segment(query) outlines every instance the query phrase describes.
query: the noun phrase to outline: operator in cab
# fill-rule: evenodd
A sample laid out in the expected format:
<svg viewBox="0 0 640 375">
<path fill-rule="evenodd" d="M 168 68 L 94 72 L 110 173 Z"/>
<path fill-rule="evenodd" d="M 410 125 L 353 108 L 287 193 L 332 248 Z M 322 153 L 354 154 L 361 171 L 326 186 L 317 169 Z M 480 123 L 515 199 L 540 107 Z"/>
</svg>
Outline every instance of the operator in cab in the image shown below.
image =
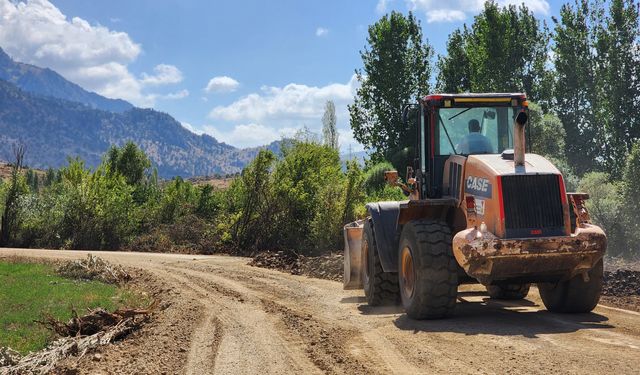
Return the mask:
<svg viewBox="0 0 640 375">
<path fill-rule="evenodd" d="M 481 129 L 479 121 L 475 119 L 471 119 L 468 124 L 469 132 L 460 142 L 456 148 L 457 148 L 458 153 L 467 155 L 474 154 L 489 154 L 494 152 L 493 147 L 488 138 L 480 133 Z"/>
</svg>

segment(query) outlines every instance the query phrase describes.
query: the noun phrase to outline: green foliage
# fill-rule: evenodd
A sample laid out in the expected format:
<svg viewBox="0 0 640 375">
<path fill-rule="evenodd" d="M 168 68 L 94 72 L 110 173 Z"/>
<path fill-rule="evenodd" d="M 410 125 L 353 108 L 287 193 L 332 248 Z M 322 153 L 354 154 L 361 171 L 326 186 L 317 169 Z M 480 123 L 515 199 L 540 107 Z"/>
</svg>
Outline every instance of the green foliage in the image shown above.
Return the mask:
<svg viewBox="0 0 640 375">
<path fill-rule="evenodd" d="M 560 13 L 560 21 L 554 18 L 555 28 L 553 51 L 556 80 L 555 88 L 556 112 L 564 127 L 567 142 L 565 153 L 569 163 L 576 168 L 577 174 L 583 174 L 587 171 L 594 170 L 599 149 L 595 141 L 598 133 L 594 107 L 597 103 L 595 75 L 596 63 L 594 52 L 594 30 L 590 22 L 591 13 L 588 1 L 576 0 L 575 5 L 563 4 Z"/>
<path fill-rule="evenodd" d="M 283 149 L 283 158 L 276 163 L 273 173 L 273 200 L 274 208 L 271 225 L 273 232 L 268 234 L 272 246 L 299 250 L 308 253 L 316 249 L 313 237 L 325 239 L 332 236 L 318 233 L 329 230 L 335 237 L 340 234 L 333 231 L 338 222 L 342 224 L 343 214 L 343 207 L 340 203 L 327 201 L 327 199 L 344 201 L 343 193 L 336 193 L 336 186 L 343 189 L 345 180 L 337 150 L 316 144 L 296 142 L 292 147 Z M 327 214 L 319 213 L 320 209 L 326 209 L 337 214 L 331 221 L 323 223 L 318 220 L 318 216 L 327 217 Z M 313 236 L 307 236 L 310 230 Z"/>
<path fill-rule="evenodd" d="M 357 160 L 352 160 L 347 162 L 346 184 L 345 191 L 345 202 L 343 223 L 348 223 L 353 221 L 359 217 L 358 212 L 358 208 L 365 200 L 365 195 L 363 188 L 364 175 Z"/>
<path fill-rule="evenodd" d="M 629 252 L 636 255 L 640 254 L 640 221 L 637 212 L 637 207 L 640 207 L 640 142 L 636 142 L 633 147 L 626 161 L 622 184 L 622 202 L 624 202 L 625 228 L 628 234 L 629 240 Z"/>
<path fill-rule="evenodd" d="M 624 155 L 630 152 L 634 143 L 640 140 L 640 76 L 640 5 L 634 0 L 611 0 L 608 15 L 602 18 L 596 30 L 597 37 L 596 50 L 598 54 L 596 76 L 598 99 L 598 106 L 596 112 L 598 126 L 605 131 L 600 135 L 600 141 L 608 147 L 603 147 L 599 156 L 603 157 L 603 166 L 616 178 L 622 177 L 625 160 Z"/>
<path fill-rule="evenodd" d="M 502 7 L 495 2 L 489 0 L 485 5 L 483 11 L 475 17 L 471 27 L 455 31 L 450 35 L 447 45 L 447 56 L 439 57 L 438 66 L 440 73 L 438 77 L 438 88 L 443 91 L 456 93 L 468 91 L 475 92 L 526 92 L 530 98 L 546 106 L 550 101 L 551 77 L 546 66 L 547 52 L 550 36 L 546 26 L 537 20 L 531 11 L 523 5 L 518 8 L 513 5 Z"/>
<path fill-rule="evenodd" d="M 560 20 L 555 20 L 554 64 L 557 77 L 555 88 L 557 111 L 566 132 L 566 153 L 569 163 L 574 166 L 579 174 L 594 170 L 606 170 L 616 179 L 621 178 L 624 169 L 625 155 L 631 151 L 632 144 L 640 139 L 640 105 L 635 98 L 640 97 L 640 50 L 639 46 L 640 30 L 638 4 L 633 0 L 616 0 L 609 2 L 608 13 L 603 7 L 602 1 L 576 1 L 574 5 L 566 4 L 561 8 Z"/>
<path fill-rule="evenodd" d="M 529 108 L 529 134 L 533 152 L 559 160 L 564 159 L 565 141 L 565 131 L 559 118 L 554 113 L 543 113 L 542 108 L 534 103 L 530 103 Z"/>
<path fill-rule="evenodd" d="M 385 161 L 373 165 L 368 168 L 365 173 L 364 178 L 363 186 L 367 194 L 371 194 L 377 191 L 383 190 L 386 184 L 384 177 L 384 172 L 387 171 L 396 170 L 391 163 Z"/>
<path fill-rule="evenodd" d="M 129 141 L 121 149 L 113 145 L 108 151 L 106 159 L 106 164 L 108 173 L 113 174 L 119 174 L 124 177 L 127 184 L 134 186 L 142 183 L 145 176 L 145 172 L 151 167 L 150 161 L 144 152 L 136 146 L 133 142 Z"/>
<path fill-rule="evenodd" d="M 275 161 L 275 155 L 269 151 L 262 149 L 251 164 L 244 169 L 240 177 L 233 182 L 229 189 L 229 211 L 233 222 L 230 235 L 232 240 L 238 247 L 250 250 L 261 247 L 260 241 L 270 242 L 269 227 L 273 212 L 272 190 L 270 172 Z"/>
<path fill-rule="evenodd" d="M 608 174 L 601 172 L 591 172 L 586 174 L 580 182 L 579 190 L 590 194 L 590 199 L 586 201 L 587 208 L 594 223 L 602 227 L 608 237 L 608 246 L 607 250 L 608 254 L 614 256 L 627 253 L 627 233 L 624 226 L 624 203 L 621 199 L 622 188 L 620 183 L 612 180 Z"/>
<path fill-rule="evenodd" d="M 338 134 L 336 123 L 337 121 L 335 110 L 335 105 L 333 101 L 330 100 L 326 102 L 325 111 L 322 119 L 323 127 L 322 131 L 323 133 L 323 144 L 337 150 L 339 149 Z"/>
<path fill-rule="evenodd" d="M 372 151 L 372 160 L 379 161 L 386 159 L 408 145 L 414 145 L 415 126 L 407 127 L 402 124 L 402 106 L 407 103 L 415 103 L 419 97 L 429 92 L 430 87 L 432 47 L 424 41 L 420 25 L 411 12 L 407 17 L 398 12 L 390 12 L 368 28 L 367 48 L 360 52 L 363 63 L 363 70 L 357 70 L 356 75 L 361 87 L 357 90 L 353 105 L 349 105 L 350 123 L 356 140 Z M 408 161 L 402 161 L 400 167 L 406 167 Z"/>
<path fill-rule="evenodd" d="M 72 317 L 72 309 L 83 311 L 88 308 L 100 307 L 111 310 L 124 306 L 129 307 L 142 307 L 147 303 L 146 299 L 126 289 L 122 289 L 95 281 L 81 282 L 56 276 L 52 266 L 40 264 L 6 263 L 0 262 L 0 284 L 4 290 L 0 294 L 0 347 L 8 346 L 24 354 L 44 348 L 52 337 L 50 331 L 45 327 L 33 321 L 41 319 L 47 314 L 65 322 Z"/>
<path fill-rule="evenodd" d="M 185 181 L 180 177 L 176 177 L 164 187 L 162 196 L 156 209 L 156 217 L 158 222 L 166 224 L 174 222 L 178 218 L 182 217 L 191 212 L 199 205 L 198 192 L 194 186 L 190 183 Z"/>
</svg>

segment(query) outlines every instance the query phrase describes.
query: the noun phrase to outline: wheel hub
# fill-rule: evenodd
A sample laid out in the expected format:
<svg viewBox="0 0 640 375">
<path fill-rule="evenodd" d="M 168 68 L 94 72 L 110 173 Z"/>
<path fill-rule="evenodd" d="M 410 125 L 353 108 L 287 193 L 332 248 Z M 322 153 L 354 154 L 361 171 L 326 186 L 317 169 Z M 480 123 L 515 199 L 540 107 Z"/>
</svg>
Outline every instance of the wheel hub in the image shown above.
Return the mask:
<svg viewBox="0 0 640 375">
<path fill-rule="evenodd" d="M 401 290 L 404 296 L 410 299 L 413 295 L 415 287 L 415 272 L 412 254 L 410 249 L 407 247 L 403 247 L 401 254 L 401 268 L 400 272 L 401 286 Z"/>
</svg>

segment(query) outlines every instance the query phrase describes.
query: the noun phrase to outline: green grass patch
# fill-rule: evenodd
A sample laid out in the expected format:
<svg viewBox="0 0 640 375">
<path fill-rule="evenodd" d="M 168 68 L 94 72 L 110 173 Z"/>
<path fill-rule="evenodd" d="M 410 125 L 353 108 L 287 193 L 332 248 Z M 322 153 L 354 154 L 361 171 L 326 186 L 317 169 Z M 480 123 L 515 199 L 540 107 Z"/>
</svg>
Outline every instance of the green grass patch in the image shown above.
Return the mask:
<svg viewBox="0 0 640 375">
<path fill-rule="evenodd" d="M 0 346 L 8 346 L 24 354 L 44 348 L 52 336 L 51 332 L 41 325 L 33 322 L 47 314 L 64 321 L 72 317 L 71 311 L 74 307 L 79 314 L 83 314 L 87 308 L 101 307 L 110 310 L 121 306 L 139 307 L 149 301 L 130 289 L 93 281 L 83 281 L 67 279 L 57 275 L 53 266 L 46 264 L 0 262 Z"/>
</svg>

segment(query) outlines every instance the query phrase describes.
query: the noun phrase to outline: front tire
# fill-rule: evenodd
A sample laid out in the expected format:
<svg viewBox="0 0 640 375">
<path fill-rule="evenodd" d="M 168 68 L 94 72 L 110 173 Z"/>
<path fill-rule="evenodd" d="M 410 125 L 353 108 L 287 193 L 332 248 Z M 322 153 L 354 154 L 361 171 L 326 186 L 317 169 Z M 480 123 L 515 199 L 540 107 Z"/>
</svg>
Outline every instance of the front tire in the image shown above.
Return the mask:
<svg viewBox="0 0 640 375">
<path fill-rule="evenodd" d="M 486 287 L 491 299 L 512 300 L 517 300 L 524 299 L 528 295 L 530 288 L 530 284 L 526 283 L 527 284 L 508 284 L 490 285 Z"/>
<path fill-rule="evenodd" d="M 376 244 L 372 221 L 369 217 L 364 225 L 362 243 L 362 277 L 363 287 L 367 303 L 371 306 L 390 305 L 397 304 L 399 299 L 398 290 L 398 278 L 397 273 L 387 272 L 383 271 Z"/>
<path fill-rule="evenodd" d="M 457 263 L 453 255 L 451 242 L 452 238 L 451 230 L 446 223 L 432 220 L 417 220 L 407 223 L 404 227 L 400 238 L 399 273 L 400 294 L 403 306 L 408 316 L 413 319 L 437 319 L 452 316 L 456 305 L 458 282 Z"/>
<path fill-rule="evenodd" d="M 584 313 L 592 311 L 598 303 L 601 295 L 603 280 L 603 262 L 602 259 L 588 272 L 589 281 L 585 282 L 582 275 L 577 275 L 569 280 L 556 283 L 539 283 L 538 288 L 544 304 L 549 311 L 561 313 Z"/>
</svg>

